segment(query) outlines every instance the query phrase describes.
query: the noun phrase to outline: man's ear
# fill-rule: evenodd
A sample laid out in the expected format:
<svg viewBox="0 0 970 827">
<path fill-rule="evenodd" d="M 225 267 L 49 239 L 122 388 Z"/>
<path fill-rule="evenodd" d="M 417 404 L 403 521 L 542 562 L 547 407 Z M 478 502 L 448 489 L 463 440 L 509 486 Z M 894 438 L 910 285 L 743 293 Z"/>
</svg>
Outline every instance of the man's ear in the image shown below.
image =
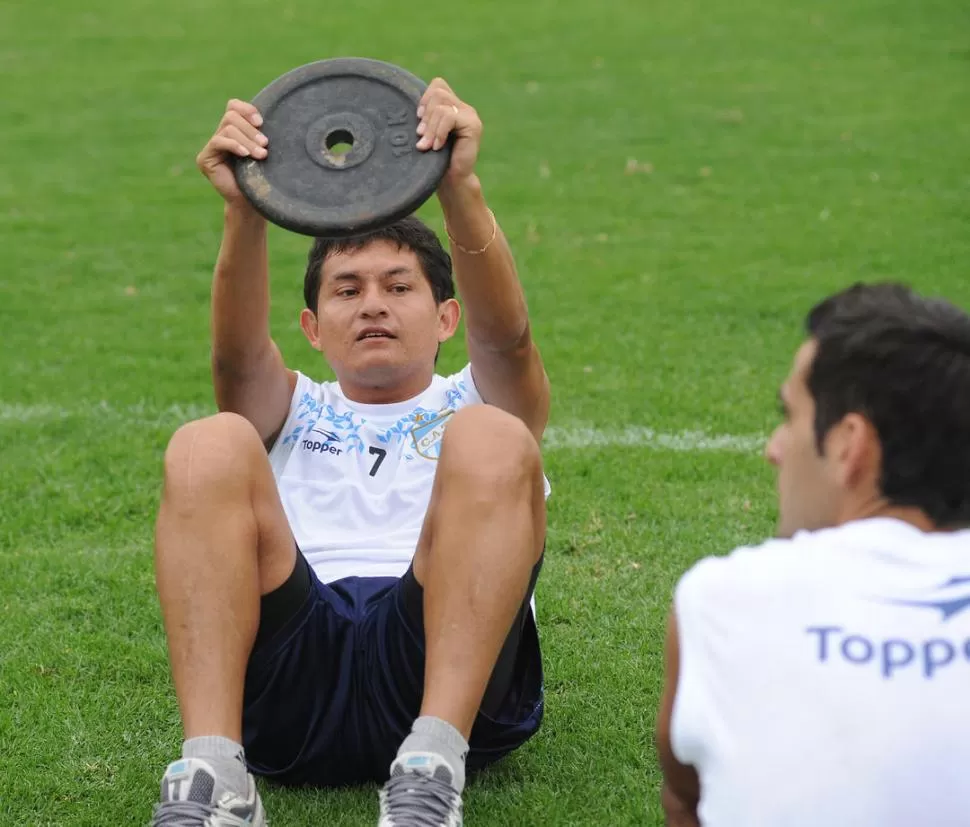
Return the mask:
<svg viewBox="0 0 970 827">
<path fill-rule="evenodd" d="M 318 332 L 318 324 L 316 315 L 310 310 L 305 308 L 301 311 L 300 318 L 300 325 L 306 338 L 314 349 L 318 351 L 322 351 L 322 344 Z"/>
<path fill-rule="evenodd" d="M 878 434 L 873 424 L 863 415 L 856 413 L 849 413 L 829 431 L 826 437 L 826 455 L 834 460 L 839 484 L 844 488 L 850 489 L 871 485 L 877 489 L 881 472 L 882 452 Z"/>
<path fill-rule="evenodd" d="M 453 299 L 447 299 L 439 304 L 438 309 L 439 326 L 438 337 L 439 343 L 443 343 L 452 337 L 457 329 L 461 316 L 461 309 L 457 300 Z"/>
</svg>

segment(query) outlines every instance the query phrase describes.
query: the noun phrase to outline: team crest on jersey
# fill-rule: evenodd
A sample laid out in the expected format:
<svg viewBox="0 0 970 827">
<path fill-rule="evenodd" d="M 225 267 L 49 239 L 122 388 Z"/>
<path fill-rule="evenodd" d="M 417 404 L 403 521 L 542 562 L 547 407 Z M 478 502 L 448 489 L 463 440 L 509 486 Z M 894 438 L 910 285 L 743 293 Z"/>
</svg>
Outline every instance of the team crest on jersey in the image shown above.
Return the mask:
<svg viewBox="0 0 970 827">
<path fill-rule="evenodd" d="M 448 422 L 455 412 L 453 409 L 447 409 L 430 416 L 418 414 L 411 429 L 411 436 L 416 452 L 421 456 L 430 460 L 437 460 L 440 455 L 442 438 Z"/>
</svg>

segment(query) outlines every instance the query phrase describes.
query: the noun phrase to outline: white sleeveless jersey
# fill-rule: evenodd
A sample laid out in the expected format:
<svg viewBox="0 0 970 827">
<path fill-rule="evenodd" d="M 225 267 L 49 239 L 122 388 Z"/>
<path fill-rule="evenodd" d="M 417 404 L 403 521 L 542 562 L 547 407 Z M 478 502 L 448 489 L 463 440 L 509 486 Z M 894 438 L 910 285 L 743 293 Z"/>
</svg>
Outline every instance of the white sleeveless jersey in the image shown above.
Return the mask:
<svg viewBox="0 0 970 827">
<path fill-rule="evenodd" d="M 962 827 L 970 826 L 970 531 L 925 534 L 901 521 L 879 517 L 797 536 L 701 561 L 680 580 L 674 600 L 680 639 L 680 674 L 671 727 L 672 748 L 679 761 L 697 767 L 701 783 L 700 821 L 704 827 Z"/>
<path fill-rule="evenodd" d="M 468 367 L 451 377 L 434 376 L 430 386 L 418 396 L 401 403 L 370 405 L 347 400 L 336 382 L 316 383 L 299 373 L 288 417 L 269 456 L 284 509 L 297 544 L 321 581 L 325 583 L 349 576 L 403 576 L 412 560 L 430 499 L 442 437 L 450 417 L 462 407 L 483 402 Z"/>
</svg>

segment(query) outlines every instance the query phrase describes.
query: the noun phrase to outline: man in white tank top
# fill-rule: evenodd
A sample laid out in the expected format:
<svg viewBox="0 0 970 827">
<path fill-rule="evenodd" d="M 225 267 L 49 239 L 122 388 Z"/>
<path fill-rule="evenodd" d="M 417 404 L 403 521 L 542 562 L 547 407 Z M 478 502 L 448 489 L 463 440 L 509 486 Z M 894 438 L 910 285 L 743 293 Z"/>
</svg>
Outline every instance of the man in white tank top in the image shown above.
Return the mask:
<svg viewBox="0 0 970 827">
<path fill-rule="evenodd" d="M 544 711 L 542 666 L 531 602 L 544 548 L 546 487 L 538 445 L 549 414 L 549 389 L 511 252 L 474 174 L 482 129 L 477 113 L 439 79 L 430 84 L 419 109 L 415 151 L 437 151 L 453 136 L 451 165 L 438 190 L 454 262 L 432 231 L 414 217 L 351 240 L 316 239 L 309 253 L 300 323 L 310 345 L 327 359 L 338 381 L 319 383 L 287 367 L 269 332 L 267 226 L 237 188 L 230 165 L 233 156 L 267 157 L 272 151 L 253 105 L 231 100 L 217 131 L 198 157 L 198 166 L 225 200 L 225 228 L 212 288 L 212 368 L 219 414 L 179 428 L 166 451 L 164 492 L 156 530 L 157 583 L 185 737 L 181 758 L 164 773 L 154 827 L 261 827 L 266 819 L 252 774 L 285 784 L 331 786 L 379 780 L 381 826 L 461 824 L 464 772 L 499 759 L 537 732 Z M 459 320 L 452 265 L 464 305 L 469 365 L 451 377 L 434 373 L 439 346 L 455 333 Z"/>
<path fill-rule="evenodd" d="M 922 299 L 900 285 L 855 286 L 820 303 L 807 317 L 808 335 L 780 392 L 783 418 L 765 450 L 778 473 L 779 539 L 697 563 L 677 585 L 667 642 L 667 675 L 656 733 L 665 777 L 663 800 L 669 825 L 680 827 L 965 827 L 970 824 L 970 427 L 970 316 L 945 301 Z"/>
</svg>

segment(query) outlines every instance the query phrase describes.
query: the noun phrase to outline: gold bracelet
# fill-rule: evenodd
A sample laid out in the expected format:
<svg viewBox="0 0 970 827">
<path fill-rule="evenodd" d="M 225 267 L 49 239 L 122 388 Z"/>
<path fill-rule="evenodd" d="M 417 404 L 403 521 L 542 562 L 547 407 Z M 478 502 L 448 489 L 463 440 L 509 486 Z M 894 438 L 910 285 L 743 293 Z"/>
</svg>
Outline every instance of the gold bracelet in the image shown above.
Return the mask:
<svg viewBox="0 0 970 827">
<path fill-rule="evenodd" d="M 491 209 L 487 209 L 492 221 L 492 231 L 491 236 L 485 245 L 481 248 L 477 250 L 470 250 L 462 246 L 452 235 L 446 223 L 445 228 L 446 234 L 453 245 L 463 253 L 474 256 L 486 252 L 494 241 L 497 235 L 497 222 L 494 214 Z"/>
</svg>

